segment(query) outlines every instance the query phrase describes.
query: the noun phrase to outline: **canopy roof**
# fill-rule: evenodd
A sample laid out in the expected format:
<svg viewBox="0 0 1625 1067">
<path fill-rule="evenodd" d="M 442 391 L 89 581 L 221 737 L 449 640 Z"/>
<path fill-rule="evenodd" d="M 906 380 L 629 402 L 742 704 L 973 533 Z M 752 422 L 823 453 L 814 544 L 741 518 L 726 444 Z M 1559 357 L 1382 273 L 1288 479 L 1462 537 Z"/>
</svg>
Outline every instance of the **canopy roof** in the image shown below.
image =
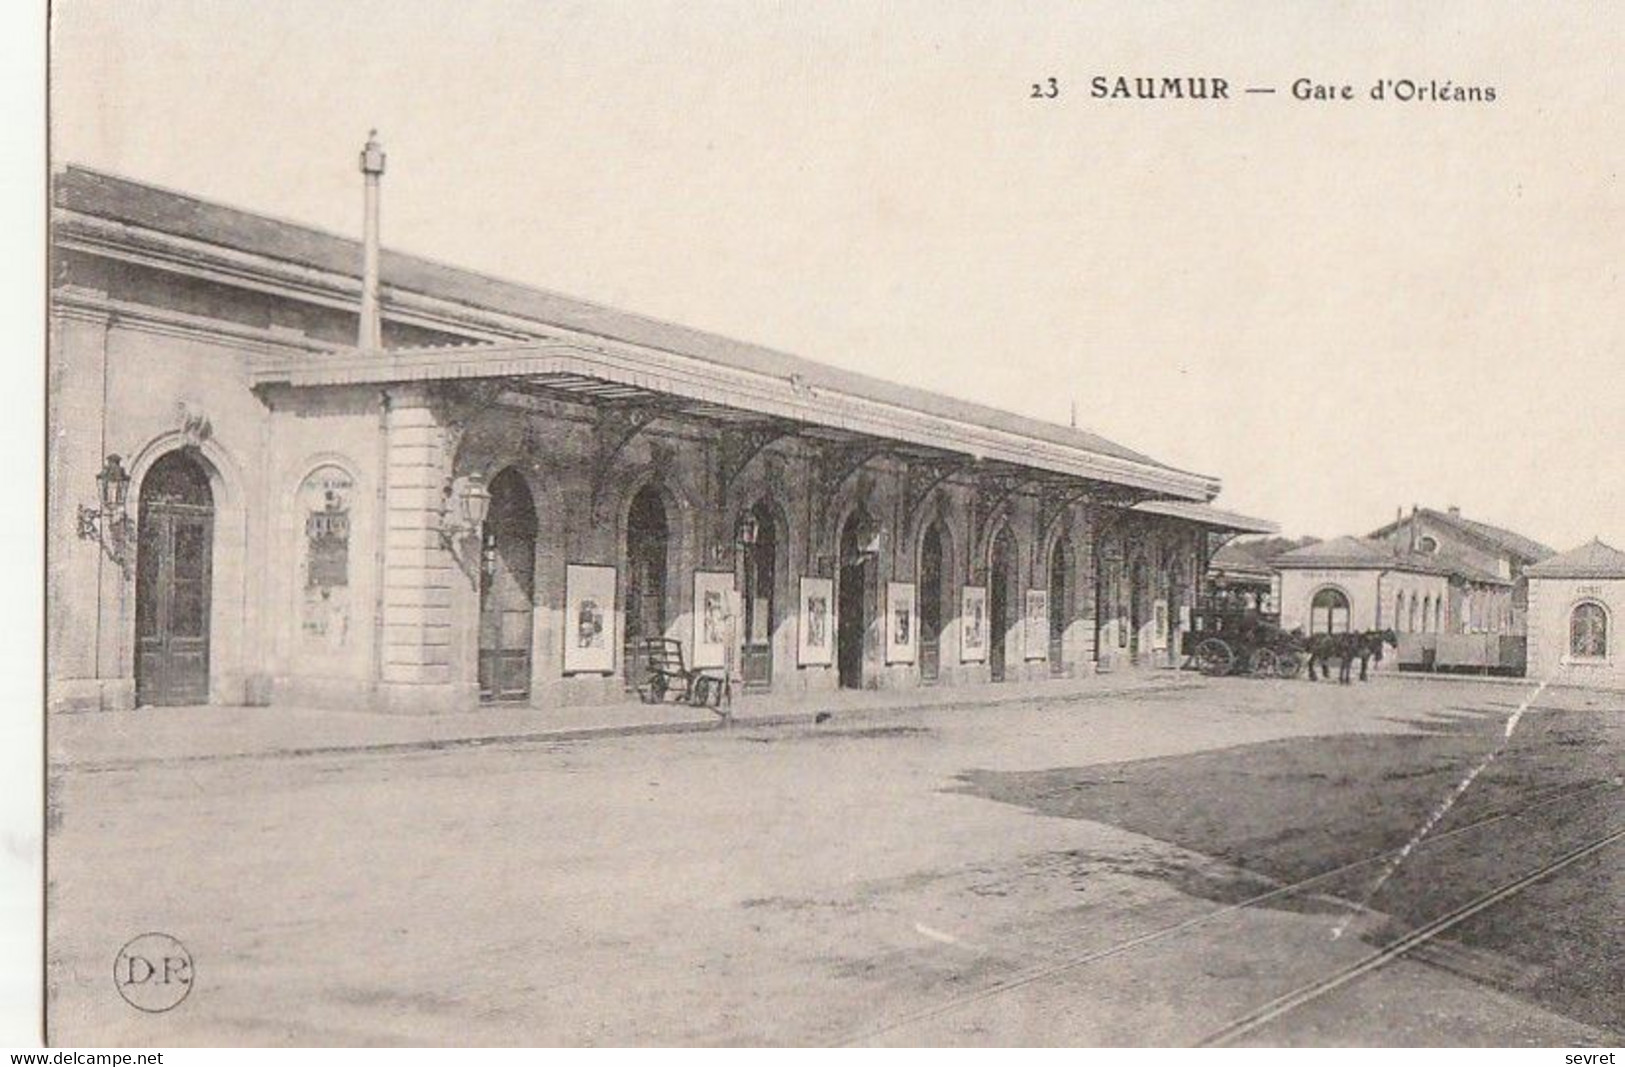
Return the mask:
<svg viewBox="0 0 1625 1067">
<path fill-rule="evenodd" d="M 1203 504 L 1164 500 L 1152 500 L 1139 503 L 1131 510 L 1179 519 L 1205 526 L 1217 531 L 1240 533 L 1273 534 L 1279 531 L 1278 525 L 1268 520 L 1253 518 Z"/>
<path fill-rule="evenodd" d="M 1140 495 L 1207 502 L 1220 490 L 1218 479 L 1178 469 L 1087 431 L 1063 427 L 738 341 L 387 250 L 381 253 L 381 296 L 386 318 L 425 324 L 429 317 L 468 324 L 485 343 L 436 348 L 371 351 L 339 348 L 266 358 L 253 372 L 254 385 L 318 386 L 347 383 L 495 379 L 518 391 L 565 397 L 587 403 L 631 401 L 662 405 L 669 412 L 744 425 L 768 423 L 897 441 L 927 450 L 1129 488 Z M 53 174 L 56 240 L 69 246 L 140 251 L 171 268 L 196 266 L 237 279 L 274 277 L 306 298 L 336 306 L 355 306 L 362 252 L 358 241 L 77 166 Z"/>
</svg>

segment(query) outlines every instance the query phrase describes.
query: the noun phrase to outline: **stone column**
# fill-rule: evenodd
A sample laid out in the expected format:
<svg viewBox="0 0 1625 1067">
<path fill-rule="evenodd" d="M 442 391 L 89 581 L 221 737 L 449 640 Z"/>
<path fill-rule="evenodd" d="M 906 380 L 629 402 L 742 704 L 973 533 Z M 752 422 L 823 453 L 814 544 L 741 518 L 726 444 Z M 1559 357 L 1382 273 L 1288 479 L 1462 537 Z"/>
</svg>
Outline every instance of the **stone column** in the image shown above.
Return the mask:
<svg viewBox="0 0 1625 1067">
<path fill-rule="evenodd" d="M 385 420 L 385 512 L 381 526 L 384 543 L 382 639 L 378 683 L 382 709 L 405 713 L 433 713 L 473 705 L 477 700 L 477 684 L 461 683 L 453 662 L 452 598 L 457 583 L 467 581 L 439 537 L 439 514 L 443 489 L 449 469 L 443 421 L 424 387 L 402 387 L 388 390 Z"/>
</svg>

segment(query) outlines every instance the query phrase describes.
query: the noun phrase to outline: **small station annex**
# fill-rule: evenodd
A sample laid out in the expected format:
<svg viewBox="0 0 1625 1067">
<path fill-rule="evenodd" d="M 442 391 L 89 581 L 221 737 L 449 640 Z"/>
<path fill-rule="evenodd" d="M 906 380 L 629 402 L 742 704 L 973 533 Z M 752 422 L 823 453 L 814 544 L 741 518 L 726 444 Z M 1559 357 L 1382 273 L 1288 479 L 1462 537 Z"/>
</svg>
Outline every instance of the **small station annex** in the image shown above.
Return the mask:
<svg viewBox="0 0 1625 1067">
<path fill-rule="evenodd" d="M 640 679 L 639 642 L 657 634 L 679 639 L 692 663 L 730 668 L 748 690 L 796 694 L 837 688 L 986 683 L 1173 663 L 1215 532 L 1273 533 L 1272 524 L 1212 508 L 1220 483 L 1092 435 L 382 249 L 377 240 L 383 152 L 370 141 L 362 156 L 368 208 L 361 242 L 76 166 L 53 173 L 49 450 L 48 683 L 53 710 L 115 709 L 150 704 L 284 704 L 431 712 L 502 700 L 543 707 L 625 700 Z"/>
</svg>

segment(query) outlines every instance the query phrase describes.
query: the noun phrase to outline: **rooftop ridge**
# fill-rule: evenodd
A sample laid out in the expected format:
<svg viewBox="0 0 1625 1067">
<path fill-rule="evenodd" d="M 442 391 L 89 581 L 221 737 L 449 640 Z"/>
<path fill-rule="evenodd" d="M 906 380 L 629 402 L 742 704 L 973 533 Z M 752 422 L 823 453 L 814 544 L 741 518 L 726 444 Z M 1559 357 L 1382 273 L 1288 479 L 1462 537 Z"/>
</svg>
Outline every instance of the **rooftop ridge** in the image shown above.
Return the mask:
<svg viewBox="0 0 1625 1067">
<path fill-rule="evenodd" d="M 455 265 L 427 256 L 386 247 L 381 252 L 385 288 L 417 293 L 610 340 L 664 350 L 697 359 L 778 376 L 801 374 L 819 387 L 854 393 L 941 417 L 973 421 L 1057 445 L 1156 468 L 1218 485 L 1215 477 L 1168 464 L 1098 434 L 868 373 L 838 366 L 727 335 L 656 318 Z M 237 235 L 254 255 L 359 278 L 362 241 L 311 224 L 272 216 L 73 162 L 53 165 L 52 206 L 180 237 L 232 248 L 230 226 L 254 232 Z M 315 247 L 298 247 L 297 237 L 309 238 Z M 464 348 L 493 343 L 472 341 Z"/>
</svg>

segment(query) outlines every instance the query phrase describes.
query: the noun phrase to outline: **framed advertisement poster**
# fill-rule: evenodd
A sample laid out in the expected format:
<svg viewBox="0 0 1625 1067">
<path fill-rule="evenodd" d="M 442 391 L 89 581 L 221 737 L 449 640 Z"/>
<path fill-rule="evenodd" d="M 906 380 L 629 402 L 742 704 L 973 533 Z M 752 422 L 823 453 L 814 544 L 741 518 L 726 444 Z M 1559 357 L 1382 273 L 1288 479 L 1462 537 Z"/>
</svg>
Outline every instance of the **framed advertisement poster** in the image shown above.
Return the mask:
<svg viewBox="0 0 1625 1067">
<path fill-rule="evenodd" d="M 833 661 L 834 607 L 832 579 L 804 577 L 800 579 L 800 600 L 798 618 L 798 662 L 800 666 L 829 666 Z"/>
<path fill-rule="evenodd" d="M 985 587 L 965 586 L 962 590 L 961 621 L 961 661 L 965 663 L 982 663 L 987 657 L 987 591 Z"/>
<path fill-rule="evenodd" d="M 889 582 L 887 586 L 886 663 L 891 664 L 913 664 L 916 659 L 918 620 L 916 606 L 916 588 L 913 583 Z"/>
<path fill-rule="evenodd" d="M 1170 619 L 1169 604 L 1166 599 L 1156 599 L 1153 606 L 1153 623 L 1152 647 L 1154 651 L 1162 651 L 1168 648 L 1170 632 L 1169 625 Z"/>
<path fill-rule="evenodd" d="M 615 666 L 615 628 L 614 611 L 617 569 L 607 566 L 566 564 L 566 624 L 564 628 L 564 672 L 569 673 L 613 673 Z"/>
<path fill-rule="evenodd" d="M 1040 589 L 1029 589 L 1025 595 L 1024 644 L 1025 660 L 1036 661 L 1048 659 L 1048 591 Z"/>
<path fill-rule="evenodd" d="M 694 577 L 693 642 L 690 654 L 690 666 L 697 668 L 723 668 L 727 661 L 727 649 L 733 638 L 734 619 L 731 608 L 733 602 L 734 576 L 731 572 L 712 572 L 698 571 Z"/>
</svg>

